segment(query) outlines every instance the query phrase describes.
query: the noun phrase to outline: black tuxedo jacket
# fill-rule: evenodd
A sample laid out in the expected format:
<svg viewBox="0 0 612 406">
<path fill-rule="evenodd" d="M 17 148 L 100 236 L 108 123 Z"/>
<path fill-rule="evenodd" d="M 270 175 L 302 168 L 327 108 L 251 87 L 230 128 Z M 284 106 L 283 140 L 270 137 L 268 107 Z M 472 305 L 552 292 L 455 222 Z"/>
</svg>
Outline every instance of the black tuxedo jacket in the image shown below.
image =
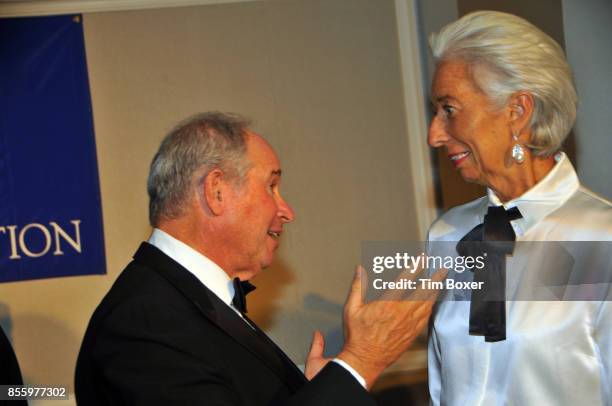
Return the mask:
<svg viewBox="0 0 612 406">
<path fill-rule="evenodd" d="M 333 363 L 328 364 L 310 383 L 283 352 L 257 328 L 252 328 L 187 270 L 152 245 L 143 243 L 128 266 L 122 273 L 94 313 L 87 329 L 77 362 L 75 386 L 78 405 L 335 405 L 375 405 L 371 397 L 345 369 Z"/>
<path fill-rule="evenodd" d="M 22 378 L 18 362 L 16 356 L 9 340 L 0 326 L 0 385 L 23 385 Z M 27 405 L 27 401 L 23 400 L 14 401 L 4 400 L 0 400 L 0 406 L 20 406 Z"/>
</svg>

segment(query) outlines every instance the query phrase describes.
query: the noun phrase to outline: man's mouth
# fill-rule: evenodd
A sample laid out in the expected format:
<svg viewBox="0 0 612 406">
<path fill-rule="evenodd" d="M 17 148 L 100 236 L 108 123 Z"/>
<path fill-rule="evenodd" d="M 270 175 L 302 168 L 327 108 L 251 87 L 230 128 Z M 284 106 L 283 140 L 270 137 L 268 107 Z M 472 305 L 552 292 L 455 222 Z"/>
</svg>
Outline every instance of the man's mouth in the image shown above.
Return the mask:
<svg viewBox="0 0 612 406">
<path fill-rule="evenodd" d="M 266 233 L 270 236 L 275 240 L 278 240 L 280 238 L 281 232 L 279 231 L 274 231 L 270 230 Z"/>
</svg>

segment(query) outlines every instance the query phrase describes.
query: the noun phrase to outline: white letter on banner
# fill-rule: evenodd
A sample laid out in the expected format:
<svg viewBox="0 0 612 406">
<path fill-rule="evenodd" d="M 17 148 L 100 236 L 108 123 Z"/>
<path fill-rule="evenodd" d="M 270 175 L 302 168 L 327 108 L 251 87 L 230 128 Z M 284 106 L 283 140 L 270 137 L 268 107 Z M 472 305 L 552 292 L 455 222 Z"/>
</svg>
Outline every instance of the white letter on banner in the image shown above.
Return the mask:
<svg viewBox="0 0 612 406">
<path fill-rule="evenodd" d="M 1 226 L 0 227 L 0 233 L 5 234 L 6 232 L 6 231 L 5 227 Z"/>
<path fill-rule="evenodd" d="M 60 241 L 59 237 L 62 236 L 64 240 L 70 244 L 78 253 L 81 253 L 80 225 L 81 220 L 71 220 L 71 222 L 74 226 L 75 230 L 76 240 L 72 238 L 55 222 L 50 222 L 50 225 L 54 228 L 55 240 L 56 248 L 53 255 L 62 255 L 64 254 L 61 248 Z"/>
<path fill-rule="evenodd" d="M 19 259 L 22 257 L 18 255 L 17 250 L 16 243 L 15 230 L 17 226 L 13 225 L 9 226 L 5 226 L 9 229 L 10 236 L 11 250 L 11 255 L 8 259 Z M 0 232 L 5 233 L 5 227 L 1 227 L 0 228 Z"/>
<path fill-rule="evenodd" d="M 49 251 L 51 244 L 51 236 L 48 230 L 42 224 L 36 223 L 31 223 L 26 226 L 20 231 L 19 236 L 19 244 L 22 251 L 29 257 L 39 257 L 45 255 Z M 25 235 L 28 230 L 34 227 L 39 229 L 43 232 L 45 239 L 45 246 L 43 250 L 37 253 L 30 251 L 27 247 L 25 243 Z"/>
</svg>

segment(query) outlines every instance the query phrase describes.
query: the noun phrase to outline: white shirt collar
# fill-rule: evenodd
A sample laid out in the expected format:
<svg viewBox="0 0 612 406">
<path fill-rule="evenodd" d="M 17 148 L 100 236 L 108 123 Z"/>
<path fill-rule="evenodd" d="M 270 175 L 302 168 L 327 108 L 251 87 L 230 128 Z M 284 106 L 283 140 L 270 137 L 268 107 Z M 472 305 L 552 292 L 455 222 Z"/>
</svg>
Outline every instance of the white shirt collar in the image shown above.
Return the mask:
<svg viewBox="0 0 612 406">
<path fill-rule="evenodd" d="M 209 289 L 226 304 L 230 306 L 235 293 L 232 281 L 224 270 L 215 263 L 189 246 L 163 231 L 159 229 L 155 228 L 148 242 L 159 249 L 194 275 Z"/>
<path fill-rule="evenodd" d="M 549 214 L 565 203 L 575 192 L 579 187 L 579 181 L 576 173 L 571 163 L 564 152 L 560 152 L 555 155 L 556 164 L 548 174 L 539 182 L 533 187 L 517 198 L 503 204 L 492 189 L 487 189 L 489 205 L 496 206 L 503 206 L 507 209 L 517 206 L 523 217 L 523 218 L 513 221 L 512 224 L 517 235 L 523 235 L 532 227 Z"/>
</svg>

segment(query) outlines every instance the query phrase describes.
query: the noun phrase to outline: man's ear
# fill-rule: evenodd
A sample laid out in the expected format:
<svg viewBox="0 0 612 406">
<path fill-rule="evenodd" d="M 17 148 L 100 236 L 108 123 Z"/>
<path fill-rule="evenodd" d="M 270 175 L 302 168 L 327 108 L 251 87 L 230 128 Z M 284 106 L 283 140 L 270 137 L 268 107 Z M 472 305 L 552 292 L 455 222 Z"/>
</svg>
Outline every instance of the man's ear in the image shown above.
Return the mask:
<svg viewBox="0 0 612 406">
<path fill-rule="evenodd" d="M 206 176 L 203 183 L 204 193 L 203 192 L 204 200 L 210 211 L 215 217 L 222 214 L 225 206 L 224 203 L 225 195 L 227 191 L 227 185 L 224 172 L 220 169 L 217 168 L 210 171 Z"/>
<path fill-rule="evenodd" d="M 530 93 L 524 92 L 517 92 L 510 97 L 509 104 L 510 125 L 514 133 L 519 135 L 524 133 L 529 127 L 534 109 L 534 98 Z"/>
</svg>

